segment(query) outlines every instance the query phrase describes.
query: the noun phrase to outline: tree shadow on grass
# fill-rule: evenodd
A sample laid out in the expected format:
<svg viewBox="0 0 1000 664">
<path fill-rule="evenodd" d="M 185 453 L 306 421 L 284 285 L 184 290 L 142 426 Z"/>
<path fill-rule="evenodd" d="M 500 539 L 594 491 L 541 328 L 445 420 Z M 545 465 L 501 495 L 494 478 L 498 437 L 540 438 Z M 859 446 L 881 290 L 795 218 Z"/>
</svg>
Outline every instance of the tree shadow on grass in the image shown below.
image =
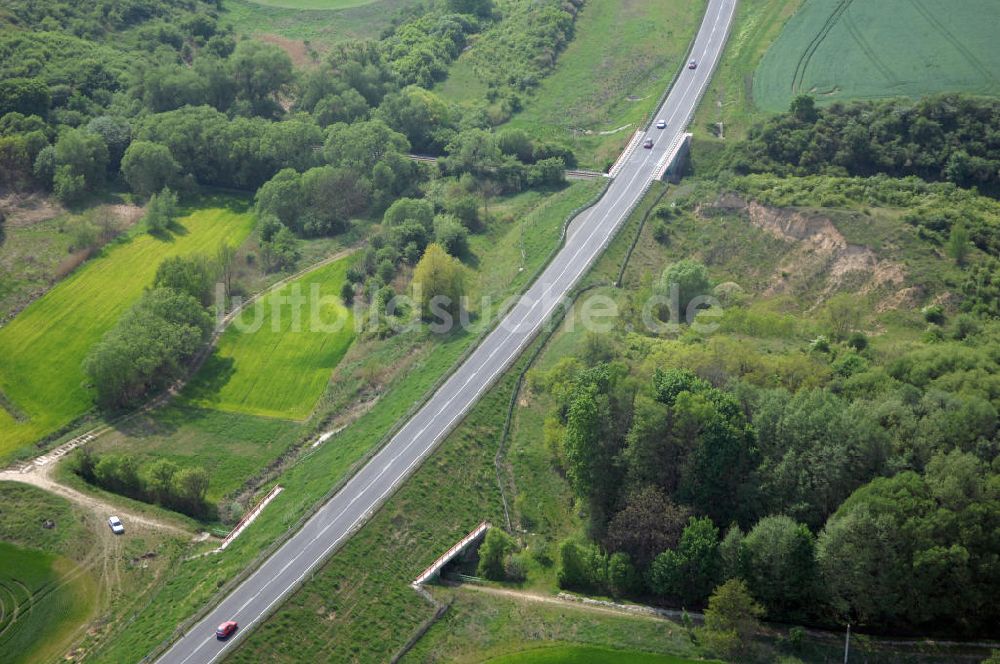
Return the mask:
<svg viewBox="0 0 1000 664">
<path fill-rule="evenodd" d="M 235 373 L 235 363 L 233 358 L 222 357 L 215 351 L 205 362 L 195 377 L 184 390 L 184 396 L 193 401 L 202 401 L 210 403 L 214 402 L 223 388 L 232 378 Z"/>
<path fill-rule="evenodd" d="M 182 224 L 178 220 L 174 220 L 164 229 L 157 229 L 147 228 L 147 233 L 151 236 L 160 241 L 167 243 L 172 243 L 176 241 L 176 238 L 188 235 L 190 231 Z"/>
</svg>

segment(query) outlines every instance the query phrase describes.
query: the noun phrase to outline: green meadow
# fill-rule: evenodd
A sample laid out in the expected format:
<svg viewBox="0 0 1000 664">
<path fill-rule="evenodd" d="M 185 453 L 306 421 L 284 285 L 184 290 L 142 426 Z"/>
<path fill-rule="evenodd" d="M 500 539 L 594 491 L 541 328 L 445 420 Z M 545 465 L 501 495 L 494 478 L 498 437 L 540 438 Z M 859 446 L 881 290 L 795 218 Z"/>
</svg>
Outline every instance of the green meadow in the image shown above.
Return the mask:
<svg viewBox="0 0 1000 664">
<path fill-rule="evenodd" d="M 226 411 L 297 420 L 306 418 L 326 388 L 332 372 L 353 341 L 355 332 L 353 315 L 340 298 L 340 292 L 353 257 L 346 257 L 309 273 L 269 293 L 241 313 L 222 335 L 214 352 L 185 391 L 190 402 L 205 407 Z"/>
<path fill-rule="evenodd" d="M 874 3 L 849 0 L 813 0 L 802 5 L 763 58 L 753 80 L 753 98 L 763 110 L 785 110 L 795 94 L 811 94 L 825 102 L 905 96 L 914 97 L 943 92 L 965 92 L 1000 95 L 1000 52 L 995 43 L 996 25 L 1000 20 L 1000 5 L 993 0 L 964 0 L 960 2 L 933 2 L 929 0 L 880 0 Z"/>
<path fill-rule="evenodd" d="M 311 10 L 331 10 L 347 8 L 369 4 L 376 0 L 251 0 L 253 3 L 271 7 L 278 7 L 290 9 Z"/>
<path fill-rule="evenodd" d="M 179 220 L 174 232 L 167 237 L 156 237 L 138 232 L 126 240 L 109 246 L 101 256 L 91 260 L 28 307 L 0 330 L 0 394 L 0 458 L 6 457 L 20 448 L 65 426 L 91 408 L 93 400 L 82 369 L 82 363 L 90 349 L 152 282 L 158 265 L 167 257 L 201 252 L 212 254 L 222 241 L 239 246 L 255 224 L 252 215 L 221 207 L 198 210 Z"/>
<path fill-rule="evenodd" d="M 77 627 L 90 616 L 97 596 L 97 584 L 90 573 L 79 568 L 73 561 L 45 552 L 17 547 L 0 541 L 0 662 L 7 664 L 45 660 L 58 656 Z"/>
<path fill-rule="evenodd" d="M 561 645 L 528 650 L 487 660 L 487 664 L 692 664 L 696 661 L 667 655 L 637 651 L 617 650 L 596 647 Z"/>
</svg>

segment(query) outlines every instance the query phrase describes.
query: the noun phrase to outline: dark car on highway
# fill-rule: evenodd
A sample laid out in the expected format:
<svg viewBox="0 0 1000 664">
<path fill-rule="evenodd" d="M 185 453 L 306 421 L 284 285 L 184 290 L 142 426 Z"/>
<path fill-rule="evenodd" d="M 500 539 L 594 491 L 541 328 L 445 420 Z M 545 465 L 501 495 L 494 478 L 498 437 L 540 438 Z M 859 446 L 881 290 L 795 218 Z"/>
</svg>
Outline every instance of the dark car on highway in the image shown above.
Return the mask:
<svg viewBox="0 0 1000 664">
<path fill-rule="evenodd" d="M 653 147 L 654 143 L 652 139 L 650 138 L 651 139 L 646 139 L 644 143 L 643 142 L 643 147 L 647 149 L 651 149 Z"/>
</svg>

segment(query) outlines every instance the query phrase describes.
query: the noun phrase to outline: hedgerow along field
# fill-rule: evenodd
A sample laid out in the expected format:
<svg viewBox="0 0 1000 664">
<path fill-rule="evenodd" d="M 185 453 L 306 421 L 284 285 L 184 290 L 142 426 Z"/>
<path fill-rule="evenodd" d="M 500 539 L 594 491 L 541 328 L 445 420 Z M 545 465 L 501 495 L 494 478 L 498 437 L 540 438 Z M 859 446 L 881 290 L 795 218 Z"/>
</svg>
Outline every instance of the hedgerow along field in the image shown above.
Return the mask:
<svg viewBox="0 0 1000 664">
<path fill-rule="evenodd" d="M 333 370 L 353 341 L 355 334 L 353 313 L 340 298 L 341 288 L 346 279 L 346 271 L 355 258 L 348 256 L 320 268 L 276 289 L 241 312 L 220 338 L 216 350 L 196 376 L 186 393 L 189 400 L 197 405 L 227 411 L 297 420 L 306 418 L 322 395 Z M 292 302 L 301 297 L 301 306 Z"/>
<path fill-rule="evenodd" d="M 91 408 L 93 400 L 81 365 L 90 349 L 152 282 L 158 266 L 166 257 L 199 253 L 213 254 L 223 240 L 234 246 L 241 244 L 253 228 L 254 217 L 233 207 L 214 206 L 197 210 L 178 220 L 175 230 L 166 239 L 139 232 L 106 248 L 103 255 L 92 260 L 23 311 L 0 330 L 0 389 L 14 412 L 0 408 L 0 459 L 7 457 L 23 446 L 51 433 L 68 424 Z"/>
<path fill-rule="evenodd" d="M 209 502 L 218 503 L 227 495 L 237 490 L 269 463 L 287 450 L 297 439 L 301 429 L 296 423 L 280 419 L 257 417 L 196 407 L 174 401 L 170 405 L 131 418 L 89 444 L 89 449 L 97 453 L 109 452 L 130 454 L 138 458 L 140 464 L 159 459 L 169 459 L 181 468 L 200 467 L 207 471 L 211 477 L 206 497 Z"/>
<path fill-rule="evenodd" d="M 59 655 L 69 636 L 91 614 L 97 595 L 97 584 L 89 572 L 81 569 L 71 560 L 41 551 L 17 547 L 0 541 L 0 661 L 12 664 L 21 662 L 42 661 Z"/>
<path fill-rule="evenodd" d="M 1000 50 L 995 46 L 996 26 L 1000 19 L 1000 5 L 992 0 L 965 0 L 961 2 L 933 2 L 929 0 L 881 0 L 874 2 L 850 0 L 814 0 L 804 3 L 763 58 L 753 80 L 753 99 L 762 110 L 785 110 L 795 94 L 812 94 L 821 102 L 906 96 L 914 97 L 941 92 L 967 92 L 991 95 L 1000 94 Z"/>
</svg>

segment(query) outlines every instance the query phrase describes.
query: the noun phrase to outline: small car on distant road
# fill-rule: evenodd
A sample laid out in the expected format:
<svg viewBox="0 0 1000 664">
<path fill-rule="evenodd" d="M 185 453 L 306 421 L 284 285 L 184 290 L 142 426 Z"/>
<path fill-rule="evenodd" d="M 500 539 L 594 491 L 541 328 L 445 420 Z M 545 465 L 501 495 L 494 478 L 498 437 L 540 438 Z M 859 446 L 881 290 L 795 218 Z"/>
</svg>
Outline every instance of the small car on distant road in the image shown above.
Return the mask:
<svg viewBox="0 0 1000 664">
<path fill-rule="evenodd" d="M 235 632 L 238 627 L 238 623 L 236 621 L 230 620 L 219 625 L 216 631 L 216 637 L 221 640 L 225 640 Z"/>
<path fill-rule="evenodd" d="M 647 138 L 643 144 L 643 147 L 647 149 L 651 149 L 653 147 L 654 143 L 652 139 L 651 138 Z"/>
<path fill-rule="evenodd" d="M 122 521 L 116 516 L 113 515 L 108 518 L 108 522 L 109 526 L 114 534 L 124 534 L 124 527 Z"/>
<path fill-rule="evenodd" d="M 697 62 L 693 59 L 689 61 L 688 65 L 688 69 L 689 69 L 693 70 L 697 68 Z"/>
<path fill-rule="evenodd" d="M 659 120 L 658 120 L 656 124 L 656 128 L 661 129 L 665 129 L 667 125 L 666 121 L 661 119 Z"/>
</svg>

